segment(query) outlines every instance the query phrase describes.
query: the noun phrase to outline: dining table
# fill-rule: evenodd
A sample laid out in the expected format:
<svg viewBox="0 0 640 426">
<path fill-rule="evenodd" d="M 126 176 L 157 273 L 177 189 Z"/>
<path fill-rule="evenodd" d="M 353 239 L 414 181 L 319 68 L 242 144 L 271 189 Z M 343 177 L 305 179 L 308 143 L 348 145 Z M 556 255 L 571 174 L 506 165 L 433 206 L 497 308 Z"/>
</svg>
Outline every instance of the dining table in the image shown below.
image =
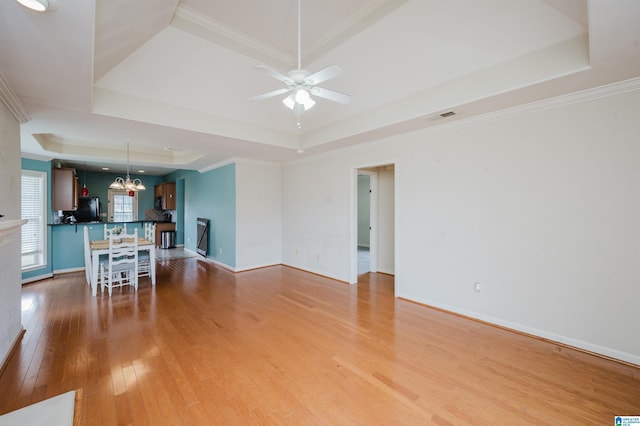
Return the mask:
<svg viewBox="0 0 640 426">
<path fill-rule="evenodd" d="M 97 293 L 99 270 L 99 260 L 102 255 L 108 255 L 109 251 L 109 240 L 93 240 L 89 243 L 91 255 L 91 272 L 90 270 L 92 295 L 96 297 Z M 150 259 L 150 276 L 152 285 L 156 286 L 156 247 L 154 243 L 144 238 L 138 238 L 138 252 L 147 251 L 149 252 Z"/>
</svg>

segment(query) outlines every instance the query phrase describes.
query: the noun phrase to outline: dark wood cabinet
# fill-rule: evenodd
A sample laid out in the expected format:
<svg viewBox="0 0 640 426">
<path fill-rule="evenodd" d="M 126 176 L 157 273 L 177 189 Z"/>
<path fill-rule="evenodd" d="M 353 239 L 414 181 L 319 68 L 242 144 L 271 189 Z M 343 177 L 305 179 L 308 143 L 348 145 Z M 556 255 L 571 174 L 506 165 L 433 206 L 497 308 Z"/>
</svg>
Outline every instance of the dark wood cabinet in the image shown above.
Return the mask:
<svg viewBox="0 0 640 426">
<path fill-rule="evenodd" d="M 161 246 L 162 242 L 161 240 L 162 232 L 165 231 L 175 231 L 176 229 L 176 224 L 174 223 L 166 223 L 158 222 L 157 224 L 156 222 L 155 235 L 155 242 L 156 246 Z"/>
<path fill-rule="evenodd" d="M 161 208 L 164 210 L 176 210 L 176 186 L 175 182 L 169 182 L 165 183 L 159 184 L 154 187 L 154 198 L 161 198 Z"/>
<path fill-rule="evenodd" d="M 76 174 L 76 170 L 72 168 L 53 168 L 53 183 L 52 206 L 53 210 L 76 211 L 78 206 L 78 180 Z"/>
</svg>

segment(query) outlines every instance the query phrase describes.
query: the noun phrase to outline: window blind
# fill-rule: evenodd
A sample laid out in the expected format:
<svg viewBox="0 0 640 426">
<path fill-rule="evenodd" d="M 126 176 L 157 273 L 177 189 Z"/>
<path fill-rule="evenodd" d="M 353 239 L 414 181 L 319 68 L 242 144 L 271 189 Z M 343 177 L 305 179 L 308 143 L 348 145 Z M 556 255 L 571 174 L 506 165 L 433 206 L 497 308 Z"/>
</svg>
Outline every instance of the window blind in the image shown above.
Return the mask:
<svg viewBox="0 0 640 426">
<path fill-rule="evenodd" d="M 45 210 L 44 206 L 45 198 L 45 178 L 46 174 L 41 172 L 34 172 L 23 170 L 21 184 L 21 218 L 29 220 L 26 224 L 22 226 L 21 230 L 22 244 L 21 242 L 22 264 L 23 268 L 35 266 L 43 264 L 44 254 L 44 240 Z"/>
</svg>

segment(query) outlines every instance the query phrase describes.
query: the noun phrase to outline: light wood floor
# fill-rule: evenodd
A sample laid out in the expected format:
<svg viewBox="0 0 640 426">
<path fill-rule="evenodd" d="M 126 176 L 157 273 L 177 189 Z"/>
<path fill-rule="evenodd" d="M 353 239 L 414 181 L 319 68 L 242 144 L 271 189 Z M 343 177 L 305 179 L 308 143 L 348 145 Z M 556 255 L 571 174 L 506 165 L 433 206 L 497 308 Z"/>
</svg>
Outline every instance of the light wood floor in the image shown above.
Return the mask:
<svg viewBox="0 0 640 426">
<path fill-rule="evenodd" d="M 0 379 L 0 414 L 82 387 L 82 423 L 88 425 L 190 425 L 281 424 L 285 425 L 412 424 L 611 425 L 615 415 L 640 415 L 640 370 L 394 298 L 392 276 L 365 274 L 355 287 L 285 267 L 273 267 L 234 275 L 195 257 L 159 263 L 157 288 L 144 279 L 137 294 L 126 288 L 115 291 L 113 296 L 92 297 L 81 272 L 23 286 L 23 323 L 27 332 Z"/>
</svg>

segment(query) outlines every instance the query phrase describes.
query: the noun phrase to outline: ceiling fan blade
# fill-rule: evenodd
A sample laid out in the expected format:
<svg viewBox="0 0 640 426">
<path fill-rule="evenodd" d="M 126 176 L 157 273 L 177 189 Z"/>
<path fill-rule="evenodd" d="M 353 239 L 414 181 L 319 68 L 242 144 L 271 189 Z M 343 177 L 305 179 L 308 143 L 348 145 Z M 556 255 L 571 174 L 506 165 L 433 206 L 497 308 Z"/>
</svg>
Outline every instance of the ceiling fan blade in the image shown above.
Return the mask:
<svg viewBox="0 0 640 426">
<path fill-rule="evenodd" d="M 265 65 L 259 65 L 254 67 L 256 69 L 263 72 L 264 72 L 274 78 L 288 84 L 292 83 L 292 81 L 289 77 L 274 69 Z"/>
<path fill-rule="evenodd" d="M 283 94 L 293 90 L 292 88 L 282 88 L 284 89 L 280 89 L 265 93 L 261 95 L 255 96 L 248 99 L 251 101 L 258 101 Z"/>
<path fill-rule="evenodd" d="M 351 96 L 343 93 L 337 92 L 319 87 L 312 87 L 310 90 L 311 94 L 323 98 L 344 104 L 348 104 L 351 100 Z"/>
<path fill-rule="evenodd" d="M 330 65 L 312 74 L 305 78 L 305 82 L 310 85 L 316 85 L 325 81 L 333 78 L 338 76 L 342 74 L 342 70 L 339 66 L 335 65 Z"/>
</svg>

